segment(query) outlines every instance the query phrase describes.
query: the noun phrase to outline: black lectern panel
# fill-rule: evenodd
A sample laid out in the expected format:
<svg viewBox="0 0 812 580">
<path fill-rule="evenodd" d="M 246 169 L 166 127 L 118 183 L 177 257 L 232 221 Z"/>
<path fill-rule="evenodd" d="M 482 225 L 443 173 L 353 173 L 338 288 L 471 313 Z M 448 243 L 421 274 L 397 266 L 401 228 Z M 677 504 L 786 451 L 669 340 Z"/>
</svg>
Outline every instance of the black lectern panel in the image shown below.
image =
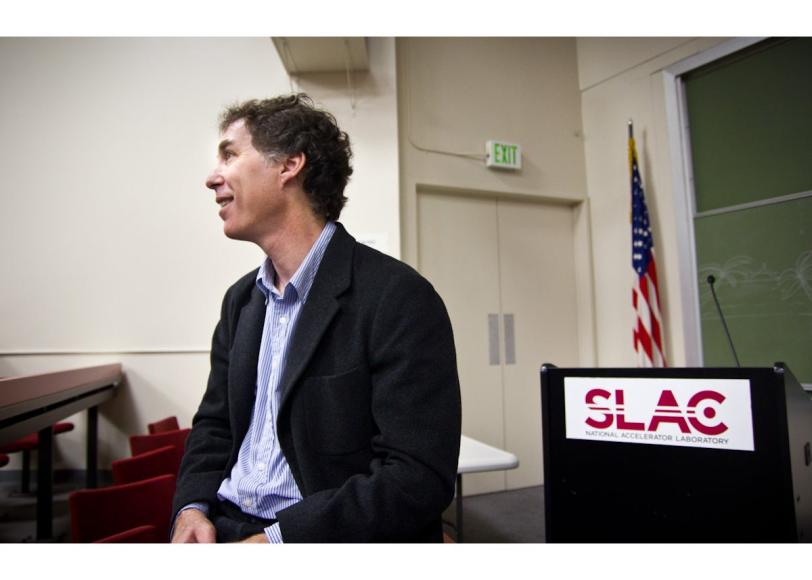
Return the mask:
<svg viewBox="0 0 812 580">
<path fill-rule="evenodd" d="M 554 542 L 782 542 L 809 541 L 812 536 L 812 470 L 809 443 L 812 438 L 812 404 L 790 372 L 781 366 L 769 369 L 560 369 L 546 364 L 541 371 L 547 541 Z M 640 405 L 641 396 L 657 402 Z M 694 379 L 711 379 L 702 384 Z"/>
</svg>

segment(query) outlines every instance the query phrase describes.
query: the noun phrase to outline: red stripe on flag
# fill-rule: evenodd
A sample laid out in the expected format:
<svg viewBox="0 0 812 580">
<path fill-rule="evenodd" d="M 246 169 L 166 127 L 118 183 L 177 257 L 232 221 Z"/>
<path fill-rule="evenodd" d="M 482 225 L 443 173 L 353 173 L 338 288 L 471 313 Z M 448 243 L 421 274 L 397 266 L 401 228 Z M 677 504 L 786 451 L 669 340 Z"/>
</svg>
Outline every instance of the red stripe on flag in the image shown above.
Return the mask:
<svg viewBox="0 0 812 580">
<path fill-rule="evenodd" d="M 647 358 L 651 361 L 653 358 L 651 338 L 644 325 L 642 320 L 638 315 L 637 322 L 637 337 L 638 345 L 642 347 Z"/>
<path fill-rule="evenodd" d="M 651 327 L 652 338 L 662 359 L 663 368 L 666 364 L 664 353 L 660 315 L 661 315 L 657 279 L 656 265 L 653 254 L 647 267 L 647 274 L 651 282 L 652 294 L 649 306 L 652 328 Z M 650 308 L 650 304 L 654 304 L 654 308 Z"/>
</svg>

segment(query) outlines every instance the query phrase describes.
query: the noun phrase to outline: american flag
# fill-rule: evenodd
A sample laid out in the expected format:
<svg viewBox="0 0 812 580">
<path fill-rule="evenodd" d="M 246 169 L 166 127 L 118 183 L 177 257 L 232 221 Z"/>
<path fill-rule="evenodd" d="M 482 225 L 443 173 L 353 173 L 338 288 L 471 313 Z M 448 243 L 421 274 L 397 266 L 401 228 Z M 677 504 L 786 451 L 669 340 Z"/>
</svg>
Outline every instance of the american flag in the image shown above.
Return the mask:
<svg viewBox="0 0 812 580">
<path fill-rule="evenodd" d="M 653 239 L 644 195 L 644 191 L 638 167 L 638 161 L 630 123 L 629 130 L 629 152 L 631 175 L 632 213 L 632 263 L 636 276 L 632 299 L 636 317 L 636 322 L 633 334 L 634 349 L 637 354 L 639 367 L 667 367 L 664 353 L 662 319 L 660 309 Z"/>
</svg>

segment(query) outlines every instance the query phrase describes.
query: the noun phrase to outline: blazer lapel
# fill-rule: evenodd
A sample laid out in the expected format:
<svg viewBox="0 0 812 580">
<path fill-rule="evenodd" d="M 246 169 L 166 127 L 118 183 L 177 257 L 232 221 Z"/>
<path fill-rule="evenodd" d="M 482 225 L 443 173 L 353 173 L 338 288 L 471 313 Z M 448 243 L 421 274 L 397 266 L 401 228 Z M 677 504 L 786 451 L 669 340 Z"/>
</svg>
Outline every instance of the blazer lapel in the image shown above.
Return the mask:
<svg viewBox="0 0 812 580">
<path fill-rule="evenodd" d="M 288 350 L 288 355 L 281 383 L 281 400 L 280 409 L 284 407 L 286 400 L 311 359 L 328 326 L 340 308 L 337 297 L 350 286 L 352 262 L 355 239 L 346 232 L 341 224 L 337 222 L 337 227 L 323 257 L 309 294 L 300 314 Z"/>
<path fill-rule="evenodd" d="M 242 307 L 232 346 L 232 356 L 229 371 L 229 406 L 231 422 L 236 441 L 242 441 L 248 428 L 255 398 L 258 359 L 265 317 L 265 299 L 261 291 L 254 286 L 247 304 Z"/>
</svg>

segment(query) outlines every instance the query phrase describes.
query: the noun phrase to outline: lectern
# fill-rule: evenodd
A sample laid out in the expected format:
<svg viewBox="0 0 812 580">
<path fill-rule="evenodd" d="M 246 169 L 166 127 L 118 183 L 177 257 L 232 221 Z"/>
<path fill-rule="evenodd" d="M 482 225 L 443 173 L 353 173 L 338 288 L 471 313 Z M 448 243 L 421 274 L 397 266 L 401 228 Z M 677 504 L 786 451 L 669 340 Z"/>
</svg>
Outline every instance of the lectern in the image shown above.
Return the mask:
<svg viewBox="0 0 812 580">
<path fill-rule="evenodd" d="M 787 367 L 777 362 L 773 368 L 683 368 L 659 369 L 595 368 L 559 368 L 545 363 L 541 370 L 546 529 L 547 542 L 809 542 L 812 535 L 812 402 Z"/>
</svg>

